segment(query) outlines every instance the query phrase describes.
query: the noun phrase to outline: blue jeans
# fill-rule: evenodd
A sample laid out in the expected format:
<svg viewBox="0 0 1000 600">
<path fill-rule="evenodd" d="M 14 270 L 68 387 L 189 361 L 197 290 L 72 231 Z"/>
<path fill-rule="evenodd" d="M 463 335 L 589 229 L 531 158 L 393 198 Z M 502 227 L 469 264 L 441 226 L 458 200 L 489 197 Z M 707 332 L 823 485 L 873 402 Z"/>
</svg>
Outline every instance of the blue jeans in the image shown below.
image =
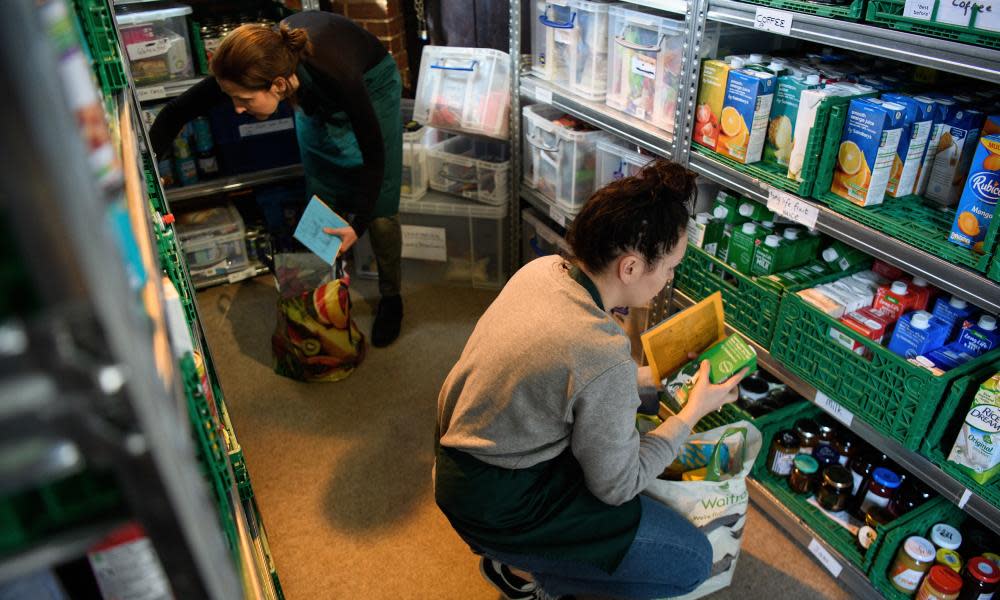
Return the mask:
<svg viewBox="0 0 1000 600">
<path fill-rule="evenodd" d="M 480 547 L 466 539 L 474 552 L 531 573 L 540 587 L 551 595 L 589 594 L 631 599 L 648 599 L 678 596 L 690 592 L 709 577 L 712 565 L 712 549 L 705 535 L 679 514 L 668 507 L 645 496 L 640 496 L 642 515 L 634 541 L 617 569 L 611 574 L 593 565 L 578 562 L 499 552 Z"/>
</svg>

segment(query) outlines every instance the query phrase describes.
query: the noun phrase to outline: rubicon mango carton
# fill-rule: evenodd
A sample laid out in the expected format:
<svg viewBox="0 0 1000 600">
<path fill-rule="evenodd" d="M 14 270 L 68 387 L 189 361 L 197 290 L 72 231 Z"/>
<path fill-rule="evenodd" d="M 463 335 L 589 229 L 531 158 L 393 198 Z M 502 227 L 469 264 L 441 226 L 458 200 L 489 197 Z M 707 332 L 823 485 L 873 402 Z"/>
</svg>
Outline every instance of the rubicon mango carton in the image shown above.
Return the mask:
<svg viewBox="0 0 1000 600">
<path fill-rule="evenodd" d="M 923 196 L 926 192 L 942 135 L 947 127 L 947 123 L 959 109 L 958 105 L 953 99 L 941 97 L 933 97 L 935 105 L 931 133 L 918 175 L 914 193 Z"/>
<path fill-rule="evenodd" d="M 723 107 L 720 118 L 720 133 L 716 151 L 742 163 L 747 164 L 758 162 L 761 158 L 775 89 L 776 77 L 771 73 L 746 69 L 730 71 Z"/>
<path fill-rule="evenodd" d="M 955 112 L 947 122 L 938 144 L 936 155 L 925 196 L 930 199 L 944 206 L 953 206 L 960 199 L 970 164 L 976 151 L 979 133 L 986 116 L 980 111 L 964 108 Z"/>
<path fill-rule="evenodd" d="M 996 210 L 997 202 L 1000 197 L 1000 135 L 990 135 L 980 139 L 958 207 L 949 240 L 953 243 L 983 253 L 983 243 Z"/>
<path fill-rule="evenodd" d="M 693 141 L 714 150 L 717 146 L 720 124 L 720 119 L 724 101 L 730 67 L 724 60 L 705 60 L 702 64 L 702 70 L 693 136 Z"/>
<path fill-rule="evenodd" d="M 864 98 L 851 101 L 838 153 L 837 164 L 831 187 L 831 192 L 860 206 L 872 206 L 883 202 L 904 121 L 905 106 L 871 98 Z"/>
<path fill-rule="evenodd" d="M 905 106 L 905 121 L 894 160 L 887 189 L 888 196 L 901 197 L 913 194 L 915 189 L 917 176 L 925 154 L 928 140 L 933 127 L 934 101 L 930 98 L 922 96 L 909 96 L 901 94 L 883 94 L 881 99 Z"/>
</svg>

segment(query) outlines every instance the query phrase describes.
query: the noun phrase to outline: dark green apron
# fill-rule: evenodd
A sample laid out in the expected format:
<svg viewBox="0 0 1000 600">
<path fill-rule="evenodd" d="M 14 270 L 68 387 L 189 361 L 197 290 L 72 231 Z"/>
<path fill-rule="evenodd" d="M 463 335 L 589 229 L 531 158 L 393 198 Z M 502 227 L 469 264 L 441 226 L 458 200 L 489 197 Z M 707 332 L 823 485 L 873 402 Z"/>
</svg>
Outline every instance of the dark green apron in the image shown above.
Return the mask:
<svg viewBox="0 0 1000 600">
<path fill-rule="evenodd" d="M 363 165 L 363 158 L 349 118 L 342 110 L 325 116 L 319 114 L 307 115 L 300 109 L 295 111 L 296 131 L 304 168 L 307 198 L 315 194 L 339 211 L 353 212 L 358 193 L 357 182 L 337 169 L 355 169 Z M 384 143 L 385 163 L 382 184 L 374 211 L 374 217 L 389 217 L 398 213 L 400 196 L 402 165 L 402 129 L 400 107 L 402 86 L 396 63 L 391 55 L 387 55 L 381 62 L 366 73 L 363 79 L 378 119 Z M 315 85 L 306 69 L 298 69 L 301 85 L 311 86 Z"/>
</svg>

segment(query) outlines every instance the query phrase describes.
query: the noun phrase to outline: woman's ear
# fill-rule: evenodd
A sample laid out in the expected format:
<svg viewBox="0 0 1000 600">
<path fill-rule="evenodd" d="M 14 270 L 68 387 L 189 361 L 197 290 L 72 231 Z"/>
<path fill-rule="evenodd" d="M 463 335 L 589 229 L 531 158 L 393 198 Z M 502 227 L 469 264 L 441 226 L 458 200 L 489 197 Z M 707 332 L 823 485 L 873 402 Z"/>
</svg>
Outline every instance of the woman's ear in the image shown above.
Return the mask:
<svg viewBox="0 0 1000 600">
<path fill-rule="evenodd" d="M 280 98 L 284 99 L 289 92 L 290 86 L 288 79 L 282 77 L 278 77 L 273 80 L 270 88 L 270 92 L 275 94 Z"/>
<path fill-rule="evenodd" d="M 642 265 L 638 258 L 635 254 L 628 253 L 621 256 L 618 260 L 618 272 L 619 278 L 623 283 L 628 284 L 636 280 L 642 272 Z"/>
</svg>

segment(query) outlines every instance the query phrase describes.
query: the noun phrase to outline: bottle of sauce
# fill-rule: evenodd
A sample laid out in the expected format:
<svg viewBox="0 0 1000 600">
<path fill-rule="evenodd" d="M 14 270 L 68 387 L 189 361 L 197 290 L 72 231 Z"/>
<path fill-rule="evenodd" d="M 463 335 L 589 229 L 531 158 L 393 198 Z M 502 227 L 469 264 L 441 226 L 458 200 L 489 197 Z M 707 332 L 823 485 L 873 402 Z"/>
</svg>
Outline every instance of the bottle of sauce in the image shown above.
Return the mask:
<svg viewBox="0 0 1000 600">
<path fill-rule="evenodd" d="M 932 496 L 932 492 L 925 486 L 916 480 L 911 480 L 903 484 L 888 506 L 888 511 L 895 519 L 909 512 L 929 500 Z"/>
<path fill-rule="evenodd" d="M 916 600 L 957 600 L 964 582 L 959 574 L 946 567 L 939 565 L 935 565 L 930 568 L 919 589 L 916 596 Z"/>
<path fill-rule="evenodd" d="M 935 550 L 930 541 L 918 536 L 911 536 L 905 540 L 898 550 L 895 558 L 888 573 L 891 585 L 899 592 L 911 597 L 917 590 L 921 580 L 934 563 L 935 559 Z"/>
<path fill-rule="evenodd" d="M 767 463 L 769 471 L 775 475 L 786 477 L 791 473 L 794 458 L 799 452 L 800 443 L 798 434 L 794 430 L 788 429 L 780 431 L 774 436 L 770 449 Z"/>
<path fill-rule="evenodd" d="M 841 432 L 833 443 L 833 448 L 838 452 L 839 458 L 838 460 L 841 465 L 847 467 L 859 453 L 860 448 L 858 442 L 857 437 L 853 434 L 849 432 Z"/>
</svg>

